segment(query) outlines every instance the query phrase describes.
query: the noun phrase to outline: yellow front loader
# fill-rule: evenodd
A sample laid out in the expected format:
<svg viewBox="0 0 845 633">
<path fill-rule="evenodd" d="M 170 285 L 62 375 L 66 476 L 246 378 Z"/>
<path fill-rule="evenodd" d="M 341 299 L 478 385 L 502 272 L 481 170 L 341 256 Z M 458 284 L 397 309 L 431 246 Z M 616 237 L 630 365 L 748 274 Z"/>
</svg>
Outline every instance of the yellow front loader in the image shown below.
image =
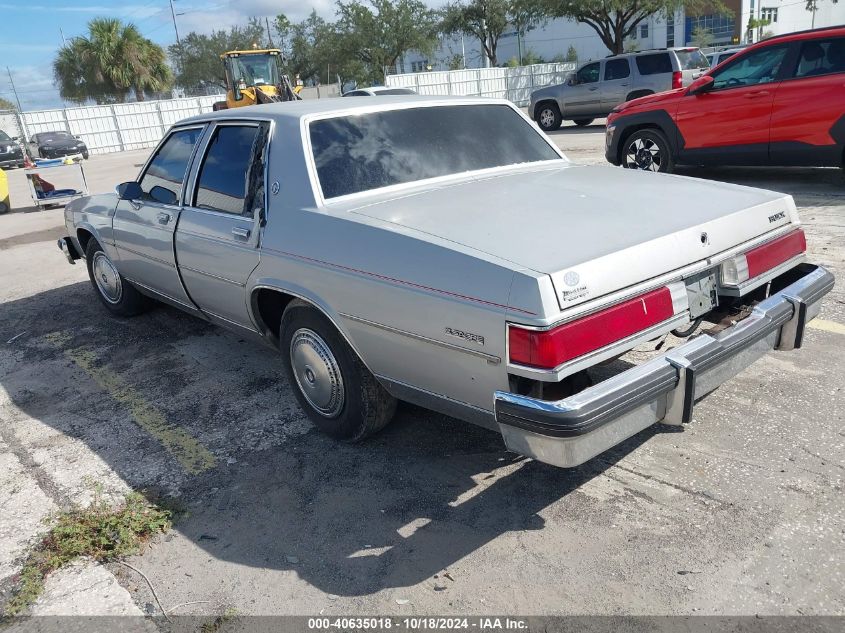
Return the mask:
<svg viewBox="0 0 845 633">
<path fill-rule="evenodd" d="M 279 49 L 252 49 L 254 50 L 231 51 L 221 54 L 221 59 L 224 65 L 227 89 L 226 100 L 214 104 L 214 110 L 219 110 L 268 103 L 299 100 L 298 90 L 293 87 L 287 75 L 283 74 L 281 69 L 282 55 Z"/>
</svg>

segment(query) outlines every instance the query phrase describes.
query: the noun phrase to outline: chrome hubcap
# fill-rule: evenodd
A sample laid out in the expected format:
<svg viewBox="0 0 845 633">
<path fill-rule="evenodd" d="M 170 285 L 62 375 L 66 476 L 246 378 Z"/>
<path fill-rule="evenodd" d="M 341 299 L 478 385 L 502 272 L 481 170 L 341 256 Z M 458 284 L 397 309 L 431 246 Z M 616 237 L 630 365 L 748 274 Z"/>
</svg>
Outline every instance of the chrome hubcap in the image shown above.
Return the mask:
<svg viewBox="0 0 845 633">
<path fill-rule="evenodd" d="M 296 382 L 301 392 L 312 407 L 321 415 L 331 419 L 341 413 L 345 399 L 344 384 L 338 363 L 325 341 L 315 331 L 302 327 L 293 334 L 290 346 L 290 360 Z"/>
<path fill-rule="evenodd" d="M 554 113 L 549 109 L 544 109 L 540 115 L 540 122 L 543 127 L 550 127 L 554 122 Z"/>
<path fill-rule="evenodd" d="M 102 251 L 98 251 L 94 256 L 92 267 L 93 276 L 96 284 L 102 296 L 110 303 L 115 304 L 119 302 L 122 296 L 122 284 L 120 276 L 114 266 L 108 258 Z"/>
<path fill-rule="evenodd" d="M 635 138 L 628 146 L 626 150 L 626 168 L 654 171 L 659 171 L 662 158 L 662 154 L 659 146 L 650 139 Z"/>
</svg>

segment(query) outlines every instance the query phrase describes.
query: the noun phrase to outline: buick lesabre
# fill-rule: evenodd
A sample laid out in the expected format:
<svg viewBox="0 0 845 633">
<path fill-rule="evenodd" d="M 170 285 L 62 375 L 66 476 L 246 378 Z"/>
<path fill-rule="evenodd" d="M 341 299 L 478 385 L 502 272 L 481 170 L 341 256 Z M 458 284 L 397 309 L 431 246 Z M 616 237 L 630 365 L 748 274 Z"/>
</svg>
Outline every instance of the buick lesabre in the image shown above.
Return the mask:
<svg viewBox="0 0 845 633">
<path fill-rule="evenodd" d="M 806 243 L 793 200 L 787 195 L 689 178 L 574 165 L 510 102 L 489 99 L 405 97 L 306 101 L 215 112 L 184 120 L 170 129 L 134 182 L 121 183 L 114 193 L 76 200 L 66 207 L 67 236 L 58 243 L 70 263 L 83 258 L 99 300 L 115 316 L 137 315 L 155 299 L 274 346 L 300 404 L 317 428 L 340 440 L 359 441 L 387 425 L 401 399 L 501 432 L 507 448 L 557 466 L 574 467 L 657 422 L 679 425 L 689 421 L 698 400 L 767 352 L 801 347 L 805 327 L 834 283 L 831 273 L 805 261 Z M 683 339 L 668 351 L 613 373 L 595 371 L 634 348 L 674 332 Z"/>
</svg>

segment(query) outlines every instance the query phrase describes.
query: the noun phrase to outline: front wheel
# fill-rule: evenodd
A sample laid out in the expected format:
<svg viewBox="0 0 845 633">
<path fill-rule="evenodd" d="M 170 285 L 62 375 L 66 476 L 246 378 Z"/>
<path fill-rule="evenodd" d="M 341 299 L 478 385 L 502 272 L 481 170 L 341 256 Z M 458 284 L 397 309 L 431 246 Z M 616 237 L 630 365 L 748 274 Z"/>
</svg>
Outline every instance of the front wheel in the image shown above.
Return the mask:
<svg viewBox="0 0 845 633">
<path fill-rule="evenodd" d="M 584 127 L 589 125 L 593 123 L 594 119 L 574 119 L 575 126 L 576 125 L 580 127 Z"/>
<path fill-rule="evenodd" d="M 389 423 L 395 412 L 397 402 L 381 385 L 365 366 L 329 320 L 320 312 L 306 303 L 297 301 L 289 306 L 284 313 L 280 328 L 280 347 L 287 376 L 301 407 L 318 429 L 334 438 L 348 442 L 358 442 L 380 430 Z"/>
<path fill-rule="evenodd" d="M 562 117 L 559 109 L 557 105 L 553 103 L 545 103 L 540 105 L 536 115 L 536 120 L 541 129 L 545 131 L 552 131 L 560 128 L 562 121 Z"/>
<path fill-rule="evenodd" d="M 622 165 L 626 168 L 656 172 L 671 173 L 674 169 L 674 161 L 668 141 L 660 131 L 652 129 L 634 131 L 623 143 Z"/>
<path fill-rule="evenodd" d="M 96 240 L 92 238 L 88 243 L 86 249 L 86 262 L 90 280 L 99 298 L 105 307 L 113 314 L 126 317 L 136 315 L 145 311 L 149 305 L 149 300 L 123 278 L 106 253 Z"/>
</svg>

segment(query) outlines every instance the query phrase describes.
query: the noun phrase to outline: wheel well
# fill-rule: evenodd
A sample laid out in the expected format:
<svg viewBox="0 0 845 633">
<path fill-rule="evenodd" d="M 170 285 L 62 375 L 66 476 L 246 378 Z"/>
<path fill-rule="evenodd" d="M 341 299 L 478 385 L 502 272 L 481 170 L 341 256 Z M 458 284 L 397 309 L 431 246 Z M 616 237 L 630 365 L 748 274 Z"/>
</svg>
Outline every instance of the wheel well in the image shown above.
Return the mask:
<svg viewBox="0 0 845 633">
<path fill-rule="evenodd" d="M 260 288 L 252 294 L 252 301 L 253 313 L 258 323 L 259 328 L 264 335 L 277 341 L 283 313 L 290 302 L 296 300 L 295 296 L 276 290 L 268 288 Z"/>
<path fill-rule="evenodd" d="M 540 101 L 536 104 L 534 108 L 535 119 L 536 121 L 536 116 L 540 108 L 545 104 L 549 104 L 559 111 L 557 112 L 561 114 L 560 108 L 556 100 L 552 99 L 547 99 Z"/>
<path fill-rule="evenodd" d="M 621 163 L 624 150 L 624 146 L 630 136 L 637 131 L 648 129 L 652 129 L 666 135 L 665 131 L 657 124 L 649 123 L 645 123 L 641 124 L 637 124 L 625 129 L 623 132 L 618 145 L 618 153 L 617 158 Z M 671 149 L 671 142 L 670 144 L 670 151 Z"/>
<path fill-rule="evenodd" d="M 654 94 L 654 92 L 650 90 L 636 90 L 628 94 L 625 100 L 626 102 L 638 98 L 649 95 Z"/>
<path fill-rule="evenodd" d="M 89 242 L 94 236 L 88 231 L 84 229 L 78 229 L 77 234 L 77 238 L 80 244 L 82 252 L 81 255 L 84 257 L 87 250 L 87 246 Z"/>
</svg>

